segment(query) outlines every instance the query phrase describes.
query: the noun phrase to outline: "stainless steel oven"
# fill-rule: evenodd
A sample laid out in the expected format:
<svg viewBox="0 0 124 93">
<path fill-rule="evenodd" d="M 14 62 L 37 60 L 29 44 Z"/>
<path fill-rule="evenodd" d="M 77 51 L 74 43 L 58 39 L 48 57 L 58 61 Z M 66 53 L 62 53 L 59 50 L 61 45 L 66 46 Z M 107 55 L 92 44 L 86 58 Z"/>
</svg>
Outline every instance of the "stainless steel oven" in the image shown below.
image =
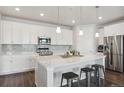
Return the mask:
<svg viewBox="0 0 124 93">
<path fill-rule="evenodd" d="M 51 38 L 45 37 L 38 37 L 38 44 L 45 45 L 50 45 L 51 43 Z"/>
</svg>

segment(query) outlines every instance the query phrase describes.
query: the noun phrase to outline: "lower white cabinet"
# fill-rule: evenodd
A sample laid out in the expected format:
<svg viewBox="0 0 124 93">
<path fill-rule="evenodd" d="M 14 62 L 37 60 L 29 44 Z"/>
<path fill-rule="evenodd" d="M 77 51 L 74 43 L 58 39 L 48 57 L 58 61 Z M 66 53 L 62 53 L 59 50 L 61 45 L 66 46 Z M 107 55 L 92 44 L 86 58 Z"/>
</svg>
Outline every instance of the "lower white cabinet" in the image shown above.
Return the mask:
<svg viewBox="0 0 124 93">
<path fill-rule="evenodd" d="M 0 75 L 9 74 L 11 71 L 11 66 L 12 60 L 11 56 L 1 56 L 0 59 Z"/>
<path fill-rule="evenodd" d="M 31 55 L 3 55 L 5 56 L 1 56 L 0 63 L 0 75 L 2 75 L 16 73 L 27 71 L 31 70 L 35 68 L 35 62 L 33 60 L 33 56 Z"/>
</svg>

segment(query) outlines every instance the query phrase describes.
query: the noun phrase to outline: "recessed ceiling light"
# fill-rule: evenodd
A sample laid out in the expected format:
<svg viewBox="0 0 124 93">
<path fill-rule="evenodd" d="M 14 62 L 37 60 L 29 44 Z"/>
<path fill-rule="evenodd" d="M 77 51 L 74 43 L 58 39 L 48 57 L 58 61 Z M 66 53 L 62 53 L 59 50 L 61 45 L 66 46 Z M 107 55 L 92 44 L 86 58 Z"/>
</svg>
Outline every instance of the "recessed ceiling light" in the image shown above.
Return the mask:
<svg viewBox="0 0 124 93">
<path fill-rule="evenodd" d="M 40 16 L 44 16 L 44 13 L 40 13 Z"/>
<path fill-rule="evenodd" d="M 75 20 L 72 20 L 73 25 L 75 22 Z"/>
<path fill-rule="evenodd" d="M 99 16 L 98 19 L 101 20 L 102 18 L 102 16 Z"/>
<path fill-rule="evenodd" d="M 20 11 L 20 8 L 15 8 L 16 11 Z"/>
</svg>

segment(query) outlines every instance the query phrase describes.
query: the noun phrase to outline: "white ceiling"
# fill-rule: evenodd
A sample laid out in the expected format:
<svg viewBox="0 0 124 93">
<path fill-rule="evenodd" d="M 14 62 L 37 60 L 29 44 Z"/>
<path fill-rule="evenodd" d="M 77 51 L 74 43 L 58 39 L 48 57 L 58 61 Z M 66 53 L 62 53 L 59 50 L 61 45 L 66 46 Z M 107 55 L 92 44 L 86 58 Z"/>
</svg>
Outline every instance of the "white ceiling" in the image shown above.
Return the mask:
<svg viewBox="0 0 124 93">
<path fill-rule="evenodd" d="M 58 14 L 57 7 L 55 6 L 19 6 L 20 10 L 19 12 L 15 11 L 16 6 L 0 6 L 0 12 L 2 15 L 14 17 L 28 19 L 33 20 L 46 22 L 51 23 L 58 24 L 57 17 L 57 12 Z M 93 6 L 82 6 L 81 17 L 81 22 L 82 26 L 84 24 L 92 24 L 97 23 L 97 22 L 101 24 L 101 23 L 105 23 L 122 17 L 124 16 L 124 6 L 103 6 L 98 9 L 97 13 L 96 12 L 96 8 Z M 60 9 L 60 23 L 64 25 L 71 26 L 75 25 L 75 24 L 79 24 L 79 18 L 80 14 L 79 11 L 80 7 L 78 6 L 61 6 Z M 98 13 L 98 16 L 102 16 L 104 18 L 101 20 L 96 19 L 96 14 Z M 42 17 L 41 18 L 40 13 L 44 13 L 44 16 Z M 74 24 L 72 22 L 73 19 L 77 22 Z"/>
</svg>

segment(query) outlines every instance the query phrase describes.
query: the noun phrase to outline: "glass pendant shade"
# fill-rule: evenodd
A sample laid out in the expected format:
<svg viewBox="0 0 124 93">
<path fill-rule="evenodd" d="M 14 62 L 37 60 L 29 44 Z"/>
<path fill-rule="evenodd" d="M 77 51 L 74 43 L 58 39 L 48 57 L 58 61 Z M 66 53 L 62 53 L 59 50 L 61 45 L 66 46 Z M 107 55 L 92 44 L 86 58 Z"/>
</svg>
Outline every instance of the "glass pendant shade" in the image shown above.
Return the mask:
<svg viewBox="0 0 124 93">
<path fill-rule="evenodd" d="M 80 37 L 81 36 L 84 34 L 82 30 L 80 30 L 79 33 Z"/>
<path fill-rule="evenodd" d="M 99 37 L 99 33 L 97 33 L 96 32 L 95 37 Z"/>
<path fill-rule="evenodd" d="M 56 33 L 61 33 L 61 28 L 58 26 L 56 30 Z"/>
</svg>

